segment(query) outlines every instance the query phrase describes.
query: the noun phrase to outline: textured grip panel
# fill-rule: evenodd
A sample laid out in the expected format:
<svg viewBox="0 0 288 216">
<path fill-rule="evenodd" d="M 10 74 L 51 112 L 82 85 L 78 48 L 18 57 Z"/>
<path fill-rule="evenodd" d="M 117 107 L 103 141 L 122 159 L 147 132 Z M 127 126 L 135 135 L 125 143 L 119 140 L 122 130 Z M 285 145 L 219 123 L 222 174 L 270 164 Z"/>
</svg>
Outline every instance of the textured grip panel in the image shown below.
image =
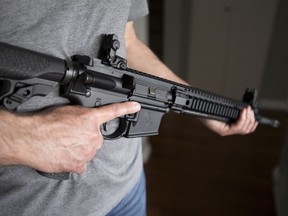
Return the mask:
<svg viewBox="0 0 288 216">
<path fill-rule="evenodd" d="M 49 173 L 38 171 L 37 171 L 39 174 L 45 177 L 57 180 L 69 180 L 70 176 L 70 173 L 68 172 L 52 173 Z"/>
<path fill-rule="evenodd" d="M 3 43 L 0 43 L 0 78 L 16 79 L 16 80 L 33 78 L 38 77 L 47 73 L 55 73 L 63 75 L 65 71 L 64 66 L 64 61 L 58 58 L 57 58 L 36 52 L 22 48 Z"/>
</svg>

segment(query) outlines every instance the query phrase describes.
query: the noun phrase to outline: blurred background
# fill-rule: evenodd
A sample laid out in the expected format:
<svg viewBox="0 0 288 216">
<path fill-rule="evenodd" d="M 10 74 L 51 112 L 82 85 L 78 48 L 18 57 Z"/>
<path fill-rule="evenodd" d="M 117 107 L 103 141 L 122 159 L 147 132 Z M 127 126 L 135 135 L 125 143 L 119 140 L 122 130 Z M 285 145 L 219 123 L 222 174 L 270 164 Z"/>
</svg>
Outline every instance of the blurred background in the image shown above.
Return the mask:
<svg viewBox="0 0 288 216">
<path fill-rule="evenodd" d="M 195 119 L 183 115 L 169 114 L 165 115 L 160 127 L 160 135 L 145 140 L 144 148 L 145 156 L 145 167 L 147 178 L 147 189 L 148 215 L 201 215 L 288 215 L 286 204 L 288 204 L 288 178 L 286 178 L 288 170 L 288 154 L 286 150 L 288 143 L 288 11 L 288 0 L 158 0 L 149 2 L 150 8 L 149 16 L 136 21 L 136 28 L 139 37 L 152 48 L 159 58 L 181 77 L 194 86 L 237 99 L 241 99 L 246 87 L 255 87 L 258 91 L 258 99 L 262 114 L 281 121 L 281 127 L 276 129 L 263 126 L 259 126 L 256 132 L 247 136 L 220 137 L 207 130 Z"/>
</svg>

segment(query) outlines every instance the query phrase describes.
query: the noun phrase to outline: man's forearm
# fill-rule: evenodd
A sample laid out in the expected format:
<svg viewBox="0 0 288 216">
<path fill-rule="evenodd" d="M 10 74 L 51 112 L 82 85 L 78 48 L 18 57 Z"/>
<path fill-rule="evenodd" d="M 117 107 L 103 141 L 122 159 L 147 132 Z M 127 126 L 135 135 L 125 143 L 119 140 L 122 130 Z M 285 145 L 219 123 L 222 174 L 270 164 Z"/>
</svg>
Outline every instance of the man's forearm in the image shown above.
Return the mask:
<svg viewBox="0 0 288 216">
<path fill-rule="evenodd" d="M 1 133 L 0 140 L 0 147 L 1 151 L 0 156 L 0 166 L 7 165 L 11 165 L 16 164 L 18 159 L 17 158 L 21 149 L 14 148 L 16 144 L 17 146 L 17 139 L 15 135 L 19 135 L 19 131 L 15 128 L 16 122 L 20 123 L 20 119 L 19 119 L 13 114 L 7 111 L 1 110 L 0 111 L 0 120 L 1 118 L 0 125 L 0 135 Z"/>
<path fill-rule="evenodd" d="M 151 51 L 149 47 L 146 46 L 142 41 L 137 38 L 132 22 L 129 22 L 126 27 L 125 33 L 126 47 L 128 66 L 131 68 L 160 77 L 170 80 L 172 80 L 187 85 L 187 82 L 186 82 L 173 73 L 165 64 L 161 62 L 157 56 Z"/>
</svg>

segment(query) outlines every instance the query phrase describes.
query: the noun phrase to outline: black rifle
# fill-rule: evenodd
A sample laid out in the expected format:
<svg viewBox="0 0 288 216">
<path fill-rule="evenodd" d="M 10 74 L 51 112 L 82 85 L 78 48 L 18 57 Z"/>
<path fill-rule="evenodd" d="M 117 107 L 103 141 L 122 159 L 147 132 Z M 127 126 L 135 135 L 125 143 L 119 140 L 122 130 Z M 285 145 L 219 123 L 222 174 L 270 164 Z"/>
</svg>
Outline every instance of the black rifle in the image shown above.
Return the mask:
<svg viewBox="0 0 288 216">
<path fill-rule="evenodd" d="M 169 111 L 173 111 L 177 113 L 218 120 L 229 123 L 233 123 L 237 120 L 242 109 L 250 105 L 254 112 L 257 121 L 262 124 L 278 127 L 280 123 L 276 120 L 272 120 L 258 115 L 258 107 L 256 99 L 256 91 L 252 89 L 246 90 L 242 101 L 235 100 L 212 93 L 203 90 L 164 79 L 128 68 L 126 60 L 116 55 L 116 53 L 120 46 L 120 44 L 116 35 L 105 35 L 103 39 L 101 59 L 80 55 L 76 55 L 72 56 L 72 61 L 67 61 L 51 56 L 2 43 L 0 43 L 0 107 L 16 111 L 18 106 L 24 103 L 34 96 L 41 96 L 45 97 L 50 92 L 59 84 L 61 89 L 58 95 L 69 99 L 72 104 L 77 104 L 86 107 L 97 107 L 117 102 L 132 101 L 140 102 L 142 109 L 137 114 L 122 116 L 119 120 L 118 128 L 111 134 L 102 133 L 105 139 L 113 139 L 121 137 L 131 138 L 135 137 L 157 135 L 158 133 L 162 116 Z M 58 179 L 64 179 L 68 177 L 66 173 L 46 174 L 46 176 Z"/>
</svg>

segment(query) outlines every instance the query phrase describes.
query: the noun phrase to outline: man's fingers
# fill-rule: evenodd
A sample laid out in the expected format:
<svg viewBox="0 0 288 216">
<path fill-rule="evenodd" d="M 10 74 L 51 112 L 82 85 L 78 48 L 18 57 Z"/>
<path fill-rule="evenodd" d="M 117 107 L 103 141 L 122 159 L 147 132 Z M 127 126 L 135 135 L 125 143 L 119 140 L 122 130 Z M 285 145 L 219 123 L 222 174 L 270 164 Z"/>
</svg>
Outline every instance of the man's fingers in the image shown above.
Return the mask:
<svg viewBox="0 0 288 216">
<path fill-rule="evenodd" d="M 257 122 L 255 122 L 254 112 L 253 111 L 251 108 L 252 107 L 248 107 L 244 109 L 243 109 L 240 115 L 240 117 L 236 124 L 232 126 L 234 130 L 238 132 L 240 134 L 244 135 L 252 132 L 256 129 L 257 125 Z"/>
<path fill-rule="evenodd" d="M 256 120 L 250 132 L 251 133 L 255 131 L 258 125 L 258 122 Z"/>
<path fill-rule="evenodd" d="M 127 102 L 123 103 L 117 103 L 104 106 L 97 108 L 97 119 L 99 124 L 102 124 L 107 122 L 118 117 L 128 114 L 136 113 L 136 112 L 140 111 L 141 107 L 139 103 L 135 102 Z"/>
<path fill-rule="evenodd" d="M 240 116 L 238 120 L 237 119 L 236 123 L 231 126 L 231 134 L 234 134 L 236 132 L 241 134 L 243 130 L 244 127 L 245 129 L 247 122 L 246 123 L 247 115 L 247 111 L 248 113 L 247 109 L 243 109 L 240 114 Z"/>
</svg>

